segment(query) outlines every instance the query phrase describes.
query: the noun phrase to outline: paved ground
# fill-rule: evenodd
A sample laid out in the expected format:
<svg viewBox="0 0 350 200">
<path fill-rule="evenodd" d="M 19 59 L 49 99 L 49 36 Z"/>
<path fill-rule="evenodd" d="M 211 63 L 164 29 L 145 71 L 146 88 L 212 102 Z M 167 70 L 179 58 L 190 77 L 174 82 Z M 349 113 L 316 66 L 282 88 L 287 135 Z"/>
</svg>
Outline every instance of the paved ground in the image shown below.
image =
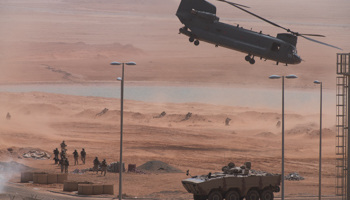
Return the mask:
<svg viewBox="0 0 350 200">
<path fill-rule="evenodd" d="M 95 198 L 80 196 L 78 197 L 70 195 L 56 193 L 39 189 L 40 188 L 28 188 L 24 187 L 19 184 L 6 184 L 4 188 L 2 193 L 0 195 L 0 199 L 3 200 L 4 199 L 9 200 L 10 198 L 10 194 L 13 198 L 14 194 L 15 196 L 14 200 L 21 200 L 26 197 L 36 197 L 37 199 L 48 200 L 74 200 L 81 199 L 98 200 L 102 200 L 113 199 L 111 198 Z M 31 200 L 30 198 L 25 199 L 28 200 L 26 199 Z"/>
<path fill-rule="evenodd" d="M 117 197 L 111 198 L 96 197 L 84 196 L 77 196 L 58 193 L 49 191 L 43 190 L 39 188 L 31 188 L 23 187 L 23 185 L 14 183 L 8 183 L 4 186 L 3 191 L 0 195 L 0 200 L 10 200 L 10 195 L 13 197 L 15 194 L 15 198 L 12 200 L 23 200 L 21 199 L 32 200 L 38 199 L 45 200 L 75 200 L 79 199 L 100 200 L 105 200 L 118 199 Z M 304 197 L 284 198 L 287 200 L 317 200 L 318 198 L 317 196 L 313 196 L 311 197 Z M 321 200 L 341 200 L 342 198 L 338 196 L 325 196 L 321 198 L 323 199 Z M 36 197 L 32 199 L 27 197 Z M 281 198 L 276 198 L 274 199 L 278 200 Z M 176 199 L 172 198 L 170 199 L 174 200 Z M 179 199 L 183 200 L 185 199 L 179 198 Z M 161 200 L 159 199 L 153 199 L 156 200 Z M 152 199 L 147 199 L 150 200 Z"/>
</svg>

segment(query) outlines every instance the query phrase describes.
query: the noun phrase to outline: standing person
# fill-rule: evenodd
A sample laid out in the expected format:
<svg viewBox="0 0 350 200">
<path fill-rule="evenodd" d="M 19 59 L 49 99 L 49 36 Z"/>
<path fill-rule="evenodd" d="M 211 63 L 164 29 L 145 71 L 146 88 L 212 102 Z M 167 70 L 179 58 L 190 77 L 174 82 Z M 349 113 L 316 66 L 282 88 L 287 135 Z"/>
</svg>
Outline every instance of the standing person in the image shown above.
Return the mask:
<svg viewBox="0 0 350 200">
<path fill-rule="evenodd" d="M 64 139 L 63 141 L 60 145 L 61 147 L 61 151 L 66 150 L 67 144 L 66 146 Z"/>
<path fill-rule="evenodd" d="M 11 118 L 11 116 L 9 112 L 8 112 L 6 116 L 6 117 L 9 121 Z"/>
<path fill-rule="evenodd" d="M 60 154 L 61 158 L 62 159 L 66 158 L 66 151 L 64 150 L 62 150 Z"/>
<path fill-rule="evenodd" d="M 104 159 L 101 164 L 101 176 L 104 171 L 104 177 L 106 174 L 107 168 L 107 164 L 106 159 Z"/>
<path fill-rule="evenodd" d="M 68 170 L 69 162 L 67 158 L 66 157 L 64 163 L 65 173 L 68 173 Z"/>
<path fill-rule="evenodd" d="M 60 162 L 59 160 L 59 164 L 61 167 L 61 173 L 63 173 L 65 164 L 65 159 L 63 158 L 61 158 Z"/>
<path fill-rule="evenodd" d="M 82 150 L 80 153 L 82 162 L 84 163 L 82 164 L 85 164 L 86 154 L 85 150 L 83 147 Z"/>
<path fill-rule="evenodd" d="M 79 155 L 76 149 L 73 153 L 75 166 L 77 163 L 78 165 L 78 161 Z"/>
<path fill-rule="evenodd" d="M 57 164 L 59 160 L 59 157 L 58 159 L 59 151 L 57 147 L 53 152 L 55 156 L 55 158 L 54 156 L 55 164 Z"/>
<path fill-rule="evenodd" d="M 96 169 L 97 173 L 98 175 L 98 169 L 99 171 L 98 165 L 99 167 L 100 161 L 98 160 L 98 156 L 97 158 L 96 156 L 93 162 L 94 166 L 93 169 L 93 173 Z"/>
</svg>

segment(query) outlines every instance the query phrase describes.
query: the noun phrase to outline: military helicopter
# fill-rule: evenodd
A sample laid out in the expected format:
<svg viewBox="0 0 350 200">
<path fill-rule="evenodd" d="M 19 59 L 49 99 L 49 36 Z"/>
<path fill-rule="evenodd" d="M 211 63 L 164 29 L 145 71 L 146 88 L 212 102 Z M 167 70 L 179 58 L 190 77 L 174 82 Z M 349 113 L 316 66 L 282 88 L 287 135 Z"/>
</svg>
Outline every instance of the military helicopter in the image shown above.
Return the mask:
<svg viewBox="0 0 350 200">
<path fill-rule="evenodd" d="M 299 64 L 302 60 L 296 51 L 297 37 L 299 36 L 311 41 L 342 50 L 335 46 L 331 45 L 306 37 L 307 36 L 325 37 L 326 36 L 315 34 L 302 34 L 292 31 L 277 24 L 261 17 L 245 9 L 249 7 L 224 0 L 218 0 L 229 4 L 262 20 L 272 25 L 286 30 L 289 33 L 280 33 L 275 37 L 263 34 L 262 32 L 255 32 L 251 30 L 245 29 L 239 25 L 235 26 L 219 22 L 219 17 L 216 16 L 216 7 L 205 0 L 181 0 L 176 15 L 185 26 L 179 29 L 179 34 L 183 34 L 189 37 L 189 41 L 198 47 L 199 41 L 203 41 L 214 44 L 216 47 L 221 46 L 248 54 L 245 58 L 245 60 L 254 65 L 255 61 L 254 57 L 260 57 L 260 59 L 271 60 L 276 61 L 277 63 L 294 64 Z"/>
</svg>

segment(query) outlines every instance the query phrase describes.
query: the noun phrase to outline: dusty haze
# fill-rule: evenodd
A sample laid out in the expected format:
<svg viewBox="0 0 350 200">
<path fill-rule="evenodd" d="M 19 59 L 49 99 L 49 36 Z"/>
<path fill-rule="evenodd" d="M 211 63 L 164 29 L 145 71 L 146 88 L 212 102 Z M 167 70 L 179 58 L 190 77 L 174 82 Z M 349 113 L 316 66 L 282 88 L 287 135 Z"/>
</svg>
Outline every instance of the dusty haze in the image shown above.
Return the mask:
<svg viewBox="0 0 350 200">
<path fill-rule="evenodd" d="M 183 26 L 175 16 L 180 0 L 115 0 L 86 1 L 82 0 L 0 0 L 0 81 L 1 85 L 24 84 L 96 84 L 114 83 L 116 78 L 121 75 L 120 67 L 108 65 L 112 61 L 135 61 L 137 66 L 126 66 L 125 77 L 126 85 L 138 85 L 210 87 L 270 89 L 280 91 L 282 82 L 268 79 L 271 74 L 283 75 L 296 74 L 298 79 L 285 82 L 286 90 L 313 92 L 318 95 L 319 86 L 312 83 L 316 79 L 322 81 L 325 92 L 335 94 L 336 72 L 336 53 L 350 52 L 350 23 L 349 0 L 280 1 L 274 0 L 262 1 L 254 0 L 237 3 L 249 6 L 251 11 L 292 30 L 302 33 L 321 34 L 327 37 L 314 39 L 340 47 L 341 51 L 299 38 L 297 46 L 298 53 L 305 62 L 295 66 L 276 65 L 271 61 L 256 60 L 255 66 L 244 61 L 245 54 L 202 42 L 198 47 L 188 42 L 188 38 L 178 33 L 178 29 Z M 260 107 L 270 99 L 255 96 L 262 102 L 253 108 L 234 105 L 218 105 L 198 103 L 158 103 L 125 100 L 125 125 L 124 162 L 139 165 L 151 160 L 161 160 L 183 171 L 190 170 L 191 175 L 219 171 L 221 167 L 232 161 L 239 165 L 250 160 L 254 169 L 280 173 L 281 128 L 276 128 L 276 123 L 281 120 L 280 104 L 273 108 Z M 72 164 L 72 151 L 85 148 L 88 154 L 87 165 L 70 166 L 70 171 L 90 167 L 95 156 L 106 158 L 109 163 L 119 160 L 119 133 L 120 99 L 96 97 L 87 97 L 35 92 L 27 93 L 0 92 L 0 119 L 0 161 L 13 160 L 44 171 L 58 171 L 52 160 L 40 161 L 20 158 L 25 148 L 41 149 L 51 153 L 64 139 L 67 143 L 69 159 Z M 317 96 L 312 108 L 299 107 L 286 113 L 286 173 L 297 172 L 307 179 L 299 182 L 286 182 L 286 196 L 318 195 L 318 134 L 319 126 L 318 101 Z M 186 178 L 185 174 L 135 174 L 127 173 L 124 177 L 123 193 L 132 196 L 166 199 L 191 199 L 182 186 L 180 180 Z M 323 173 L 323 195 L 334 195 L 335 171 L 335 100 L 334 105 L 329 104 L 324 108 Z M 209 1 L 217 6 L 217 14 L 221 21 L 273 35 L 283 31 L 221 2 Z M 69 179 L 115 184 L 115 194 L 118 194 L 118 174 L 112 174 L 107 177 L 96 176 L 90 173 L 83 175 L 69 174 Z M 104 108 L 110 109 L 104 116 L 96 117 Z M 224 120 L 228 117 L 232 119 L 229 126 L 224 126 Z M 192 112 L 192 118 L 182 122 L 188 112 Z M 168 114 L 162 118 L 156 118 L 163 110 Z M 8 111 L 12 114 L 11 120 L 4 119 Z M 10 181 L 19 182 L 18 173 Z M 55 185 L 50 189 L 61 190 L 61 185 Z M 14 153 L 7 151 L 11 147 Z"/>
</svg>

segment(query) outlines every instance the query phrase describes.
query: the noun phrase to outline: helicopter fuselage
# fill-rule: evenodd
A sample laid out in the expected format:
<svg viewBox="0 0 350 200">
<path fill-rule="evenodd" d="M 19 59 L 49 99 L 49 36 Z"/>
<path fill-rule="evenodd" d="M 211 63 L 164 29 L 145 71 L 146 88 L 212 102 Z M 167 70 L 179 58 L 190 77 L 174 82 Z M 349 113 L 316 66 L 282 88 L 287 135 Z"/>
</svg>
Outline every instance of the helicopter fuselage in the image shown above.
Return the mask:
<svg viewBox="0 0 350 200">
<path fill-rule="evenodd" d="M 180 33 L 188 36 L 191 42 L 195 41 L 195 45 L 198 45 L 200 40 L 206 42 L 213 44 L 217 47 L 219 46 L 242 52 L 247 53 L 246 60 L 252 64 L 255 64 L 254 56 L 282 63 L 291 64 L 298 64 L 301 62 L 301 58 L 297 55 L 296 48 L 297 37 L 288 33 L 283 33 L 279 34 L 275 37 L 263 34 L 260 32 L 255 32 L 241 27 L 219 22 L 219 19 L 216 15 L 216 7 L 205 1 L 201 0 L 199 1 L 207 3 L 201 8 L 204 10 L 195 9 L 193 5 L 190 11 L 187 7 L 187 9 L 181 9 L 181 4 L 186 2 L 181 2 L 178 12 L 176 14 L 180 20 L 185 26 L 180 29 Z M 251 58 L 254 62 L 251 62 Z"/>
</svg>

